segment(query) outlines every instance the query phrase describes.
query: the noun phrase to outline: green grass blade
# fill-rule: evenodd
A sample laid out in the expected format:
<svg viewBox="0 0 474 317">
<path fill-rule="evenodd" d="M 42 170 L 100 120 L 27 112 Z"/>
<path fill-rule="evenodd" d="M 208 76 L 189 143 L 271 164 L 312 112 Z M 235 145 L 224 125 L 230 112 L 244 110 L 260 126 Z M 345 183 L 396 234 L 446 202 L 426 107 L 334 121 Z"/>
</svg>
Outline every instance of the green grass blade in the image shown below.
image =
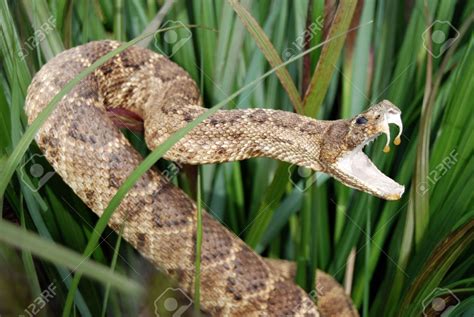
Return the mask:
<svg viewBox="0 0 474 317">
<path fill-rule="evenodd" d="M 351 82 L 353 86 L 351 97 L 351 107 L 350 105 L 351 112 L 348 116 L 353 116 L 363 111 L 363 110 L 368 102 L 367 97 L 370 85 L 368 68 L 371 57 L 371 45 L 372 31 L 375 26 L 374 24 L 370 24 L 358 31 L 356 41 L 353 58 L 353 65 L 352 78 Z M 368 1 L 364 3 L 360 24 L 370 23 L 374 19 L 375 1 Z M 372 102 L 378 102 L 378 100 L 373 100 Z"/>
<path fill-rule="evenodd" d="M 36 269 L 34 265 L 32 254 L 26 250 L 22 250 L 22 258 L 28 278 L 31 282 L 31 286 L 32 292 L 34 296 L 39 296 L 41 292 L 41 288 L 40 286 Z M 26 231 L 25 215 L 23 206 L 23 202 L 21 205 L 21 216 L 20 214 L 21 228 Z M 20 196 L 20 202 L 22 199 Z"/>
<path fill-rule="evenodd" d="M 233 8 L 241 20 L 244 25 L 255 40 L 256 43 L 272 67 L 282 64 L 282 60 L 276 50 L 263 30 L 247 10 L 236 0 L 230 0 L 229 3 Z M 285 90 L 287 91 L 288 95 L 291 100 L 293 105 L 298 113 L 302 113 L 302 103 L 297 89 L 293 82 L 289 73 L 284 67 L 275 72 Z"/>
<path fill-rule="evenodd" d="M 37 235 L 19 228 L 14 225 L 0 219 L 0 229 L 2 233 L 0 240 L 10 245 L 32 253 L 34 255 L 84 274 L 89 277 L 101 282 L 104 284 L 110 283 L 111 286 L 117 289 L 130 294 L 137 295 L 143 291 L 142 287 L 139 283 L 112 272 L 108 267 L 102 265 L 83 258 L 83 256 L 77 253 L 42 238 Z"/>
<path fill-rule="evenodd" d="M 201 284 L 200 280 L 201 266 L 201 257 L 202 235 L 202 194 L 201 190 L 202 186 L 201 181 L 201 172 L 198 168 L 197 181 L 197 210 L 196 247 L 195 269 L 194 292 L 194 306 L 196 313 L 200 313 L 200 288 Z"/>
<path fill-rule="evenodd" d="M 35 30 L 37 30 L 40 35 L 45 37 L 45 40 L 37 39 L 40 44 L 41 50 L 46 58 L 48 60 L 65 49 L 59 35 L 55 29 L 56 21 L 53 15 L 49 11 L 48 5 L 45 0 L 23 0 L 22 2 L 24 7 Z M 41 28 L 46 29 L 47 26 L 47 32 L 41 30 Z"/>
<path fill-rule="evenodd" d="M 123 41 L 125 38 L 124 17 L 123 15 L 124 11 L 124 1 L 122 0 L 114 0 L 114 35 L 115 39 L 119 41 Z"/>
<path fill-rule="evenodd" d="M 280 198 L 282 197 L 285 191 L 286 184 L 288 183 L 288 169 L 289 165 L 284 163 L 279 163 L 272 182 L 265 193 L 258 210 L 248 226 L 250 226 L 245 236 L 245 240 L 247 244 L 254 248 L 260 243 L 261 239 L 268 227 L 276 207 L 278 206 Z"/>
<path fill-rule="evenodd" d="M 122 225 L 120 230 L 120 234 L 118 236 L 117 242 L 114 248 L 114 252 L 110 268 L 111 272 L 115 272 L 115 269 L 117 262 L 119 252 L 122 239 L 123 225 Z M 101 317 L 105 317 L 107 311 L 108 301 L 110 293 L 111 287 L 110 283 L 108 283 L 105 290 L 103 302 L 102 307 L 102 312 Z"/>
</svg>

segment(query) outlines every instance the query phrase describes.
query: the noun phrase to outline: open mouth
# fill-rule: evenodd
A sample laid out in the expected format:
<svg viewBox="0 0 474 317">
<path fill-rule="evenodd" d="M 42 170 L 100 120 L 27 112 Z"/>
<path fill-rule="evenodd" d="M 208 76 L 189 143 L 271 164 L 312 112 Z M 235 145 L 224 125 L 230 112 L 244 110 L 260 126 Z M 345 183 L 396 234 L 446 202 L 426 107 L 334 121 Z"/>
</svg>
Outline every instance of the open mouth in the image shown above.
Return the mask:
<svg viewBox="0 0 474 317">
<path fill-rule="evenodd" d="M 348 186 L 363 190 L 381 198 L 389 200 L 395 200 L 400 199 L 404 191 L 404 187 L 382 173 L 372 162 L 367 155 L 363 152 L 363 148 L 368 144 L 375 140 L 382 133 L 387 135 L 387 142 L 383 152 L 389 152 L 390 133 L 389 124 L 394 122 L 399 128 L 399 133 L 393 143 L 397 145 L 400 144 L 400 136 L 403 129 L 399 111 L 390 111 L 385 114 L 385 118 L 380 124 L 378 128 L 379 132 L 368 139 L 362 144 L 342 157 L 336 162 L 335 167 L 339 174 L 344 175 L 343 183 L 347 184 Z"/>
</svg>

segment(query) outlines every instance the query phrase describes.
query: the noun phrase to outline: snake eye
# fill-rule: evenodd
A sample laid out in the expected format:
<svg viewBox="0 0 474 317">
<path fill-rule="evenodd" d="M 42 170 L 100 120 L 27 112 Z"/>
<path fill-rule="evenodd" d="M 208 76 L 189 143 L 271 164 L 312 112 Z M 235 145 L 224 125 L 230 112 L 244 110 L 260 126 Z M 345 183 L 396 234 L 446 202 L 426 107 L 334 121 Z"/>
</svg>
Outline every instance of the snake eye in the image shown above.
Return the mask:
<svg viewBox="0 0 474 317">
<path fill-rule="evenodd" d="M 361 116 L 356 119 L 356 123 L 360 125 L 367 123 L 369 121 L 363 116 Z"/>
</svg>

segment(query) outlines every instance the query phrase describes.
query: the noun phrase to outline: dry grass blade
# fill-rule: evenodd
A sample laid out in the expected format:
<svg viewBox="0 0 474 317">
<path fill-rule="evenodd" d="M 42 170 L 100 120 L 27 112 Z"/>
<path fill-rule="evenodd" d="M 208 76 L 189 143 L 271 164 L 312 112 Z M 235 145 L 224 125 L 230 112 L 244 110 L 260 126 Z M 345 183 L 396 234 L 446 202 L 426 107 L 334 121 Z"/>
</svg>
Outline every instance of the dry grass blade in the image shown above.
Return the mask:
<svg viewBox="0 0 474 317">
<path fill-rule="evenodd" d="M 436 286 L 440 281 L 462 251 L 466 249 L 471 244 L 474 239 L 474 220 L 472 220 L 448 236 L 445 240 L 441 241 L 437 247 L 432 253 L 432 255 L 426 263 L 419 276 L 414 281 L 406 294 L 402 305 L 403 309 L 399 311 L 399 316 L 411 315 L 415 312 L 409 312 L 408 309 L 416 309 L 416 305 L 410 305 L 408 304 L 420 302 L 432 291 L 432 285 Z"/>
<path fill-rule="evenodd" d="M 315 117 L 323 101 L 330 83 L 334 69 L 334 65 L 336 64 L 345 41 L 346 36 L 338 36 L 348 31 L 353 14 L 357 4 L 357 1 L 347 0 L 342 0 L 338 7 L 327 38 L 337 37 L 335 39 L 323 47 L 317 66 L 305 95 L 303 103 L 304 114 L 310 116 Z"/>
<path fill-rule="evenodd" d="M 151 22 L 146 28 L 143 32 L 142 34 L 148 34 L 154 32 L 158 29 L 166 15 L 172 7 L 174 0 L 166 0 L 162 6 L 159 11 Z M 136 44 L 139 46 L 144 47 L 148 47 L 153 39 L 153 38 L 149 37 L 145 38 Z"/>
</svg>

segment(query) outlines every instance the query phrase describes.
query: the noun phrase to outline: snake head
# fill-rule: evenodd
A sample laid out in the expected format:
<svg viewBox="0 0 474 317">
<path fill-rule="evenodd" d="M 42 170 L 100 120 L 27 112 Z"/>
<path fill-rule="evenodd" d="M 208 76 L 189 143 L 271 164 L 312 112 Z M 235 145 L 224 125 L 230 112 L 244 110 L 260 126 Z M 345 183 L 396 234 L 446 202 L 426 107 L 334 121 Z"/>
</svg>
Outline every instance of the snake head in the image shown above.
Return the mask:
<svg viewBox="0 0 474 317">
<path fill-rule="evenodd" d="M 401 112 L 397 107 L 387 100 L 384 100 L 362 113 L 349 120 L 339 120 L 334 129 L 327 131 L 325 140 L 329 141 L 324 143 L 326 156 L 320 158 L 326 168 L 326 172 L 348 186 L 371 194 L 384 199 L 391 200 L 396 200 L 400 199 L 404 191 L 404 187 L 385 175 L 377 168 L 363 151 L 364 147 L 373 141 L 382 134 L 386 134 L 387 138 L 384 152 L 389 152 L 390 135 L 389 124 L 393 123 L 398 126 L 399 132 L 394 141 L 396 145 L 400 144 L 400 137 L 403 128 L 401 118 Z"/>
</svg>

